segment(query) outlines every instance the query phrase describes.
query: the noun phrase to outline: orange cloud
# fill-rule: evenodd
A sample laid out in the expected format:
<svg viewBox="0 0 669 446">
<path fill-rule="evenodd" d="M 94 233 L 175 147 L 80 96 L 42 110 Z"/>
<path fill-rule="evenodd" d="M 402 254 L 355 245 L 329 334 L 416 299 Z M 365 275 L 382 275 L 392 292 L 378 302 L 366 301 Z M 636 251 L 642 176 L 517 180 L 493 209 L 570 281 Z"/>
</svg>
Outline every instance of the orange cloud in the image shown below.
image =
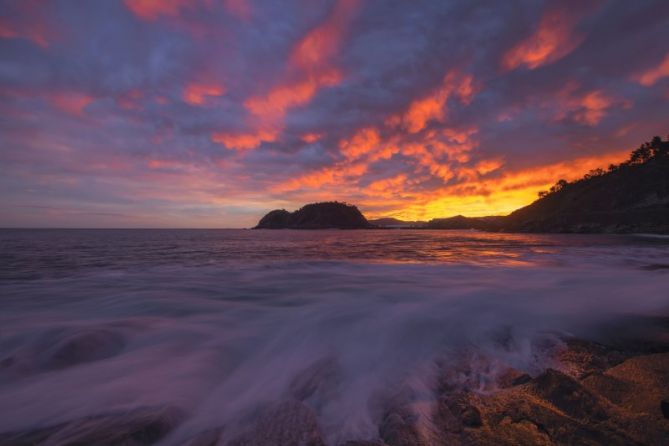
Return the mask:
<svg viewBox="0 0 669 446">
<path fill-rule="evenodd" d="M 448 181 L 453 178 L 454 174 L 449 163 L 440 161 L 425 143 L 410 143 L 401 147 L 401 153 L 407 156 L 413 157 L 417 162 L 419 167 L 426 169 L 433 176 L 439 178 L 444 182 Z"/>
<path fill-rule="evenodd" d="M 661 79 L 665 77 L 669 77 L 669 53 L 667 53 L 664 59 L 660 63 L 659 65 L 644 72 L 638 75 L 636 79 L 641 85 L 646 86 L 652 86 Z"/>
<path fill-rule="evenodd" d="M 192 0 L 124 0 L 125 6 L 137 16 L 145 20 L 156 20 L 160 15 L 171 16 L 178 16 L 181 10 L 187 5 L 192 4 Z"/>
<path fill-rule="evenodd" d="M 582 42 L 582 37 L 575 34 L 573 29 L 579 17 L 567 10 L 552 10 L 546 12 L 542 17 L 537 28 L 532 35 L 517 44 L 503 55 L 502 66 L 504 70 L 512 70 L 522 66 L 532 69 L 557 61 L 572 52 Z"/>
<path fill-rule="evenodd" d="M 320 88 L 328 86 L 333 86 L 339 83 L 341 79 L 339 71 L 332 69 L 287 85 L 281 85 L 274 89 L 264 96 L 253 97 L 245 101 L 245 107 L 254 115 L 259 118 L 266 120 L 280 120 L 289 109 L 309 103 Z"/>
<path fill-rule="evenodd" d="M 85 108 L 94 100 L 94 98 L 84 94 L 71 92 L 73 93 L 56 93 L 49 95 L 49 100 L 51 104 L 62 111 L 77 117 L 83 116 Z"/>
<path fill-rule="evenodd" d="M 462 103 L 467 104 L 471 101 L 475 93 L 474 82 L 472 76 L 468 75 L 462 75 L 454 71 L 445 76 L 440 87 L 424 98 L 413 101 L 409 106 L 407 110 L 402 117 L 391 117 L 387 122 L 388 125 L 395 125 L 401 122 L 409 133 L 416 133 L 424 129 L 430 121 L 443 121 L 445 118 L 447 103 L 450 97 L 454 96 L 459 99 Z"/>
<path fill-rule="evenodd" d="M 270 119 L 277 120 L 282 119 L 288 109 L 307 104 L 321 88 L 334 86 L 340 83 L 343 77 L 340 71 L 334 65 L 332 59 L 339 51 L 346 27 L 360 3 L 356 0 L 339 0 L 325 21 L 313 29 L 293 47 L 288 65 L 290 71 L 294 73 L 294 79 L 280 84 L 265 95 L 261 95 L 250 98 L 245 103 L 246 108 L 254 115 L 265 120 Z"/>
<path fill-rule="evenodd" d="M 605 115 L 608 108 L 612 106 L 614 101 L 612 98 L 607 96 L 602 92 L 598 90 L 587 93 L 586 95 L 582 97 L 580 103 L 581 109 L 575 113 L 575 118 L 578 122 L 592 126 L 598 124 Z"/>
<path fill-rule="evenodd" d="M 627 151 L 609 153 L 598 156 L 578 158 L 572 161 L 556 163 L 513 171 L 508 171 L 498 177 L 482 180 L 475 176 L 469 180 L 444 187 L 434 188 L 424 191 L 409 192 L 400 190 L 398 194 L 392 194 L 393 184 L 387 183 L 388 193 L 383 194 L 383 184 L 379 182 L 378 189 L 367 191 L 367 197 L 362 197 L 359 201 L 363 208 L 366 206 L 389 205 L 393 207 L 392 212 L 370 213 L 370 218 L 391 214 L 396 217 L 411 220 L 428 220 L 434 218 L 446 217 L 460 214 L 470 216 L 505 215 L 536 200 L 538 191 L 547 189 L 560 178 L 570 181 L 580 178 L 591 169 L 622 161 L 628 157 Z M 388 203 L 378 202 L 376 196 L 401 198 L 401 200 Z M 476 166 L 486 169 L 498 163 L 494 160 L 484 160 Z"/>
<path fill-rule="evenodd" d="M 342 140 L 339 145 L 341 152 L 350 160 L 356 159 L 374 150 L 381 142 L 380 136 L 377 130 L 373 128 L 366 128 L 359 130 L 350 140 Z"/>
<path fill-rule="evenodd" d="M 583 93 L 577 93 L 575 90 L 579 87 L 575 84 L 568 84 L 563 90 L 559 92 L 555 101 L 551 100 L 549 107 L 557 107 L 557 111 L 554 117 L 557 121 L 568 117 L 581 124 L 589 126 L 596 126 L 606 115 L 608 110 L 617 104 L 624 107 L 628 107 L 630 105 L 628 101 L 619 100 L 601 90 L 594 90 Z"/>
<path fill-rule="evenodd" d="M 157 170 L 168 169 L 174 169 L 180 167 L 182 164 L 171 160 L 155 159 L 151 159 L 147 161 L 147 166 L 151 169 Z"/>
<path fill-rule="evenodd" d="M 269 92 L 252 96 L 245 101 L 244 105 L 251 115 L 250 123 L 255 131 L 244 135 L 229 135 L 222 133 L 212 135 L 212 142 L 222 142 L 229 148 L 244 150 L 258 147 L 263 141 L 275 141 L 283 128 L 285 115 L 291 109 L 308 104 L 322 88 L 331 87 L 339 84 L 343 76 L 332 60 L 340 48 L 346 27 L 359 5 L 359 0 L 339 0 L 324 22 L 315 27 L 293 47 L 284 79 L 272 88 Z"/>
<path fill-rule="evenodd" d="M 213 83 L 193 83 L 187 84 L 185 88 L 184 87 L 183 96 L 184 101 L 192 105 L 198 106 L 205 105 L 211 97 L 218 97 L 223 95 L 226 91 L 225 86 Z"/>
<path fill-rule="evenodd" d="M 293 49 L 290 59 L 290 64 L 303 70 L 309 72 L 320 67 L 329 66 L 340 48 L 344 32 L 349 22 L 359 7 L 359 0 L 339 0 L 335 5 L 325 22 L 313 29 L 302 39 L 298 43 Z"/>
<path fill-rule="evenodd" d="M 144 96 L 143 92 L 137 89 L 134 89 L 116 98 L 116 102 L 119 106 L 125 110 L 136 110 L 141 108 L 139 101 Z"/>
<path fill-rule="evenodd" d="M 406 183 L 408 182 L 408 178 L 406 174 L 399 174 L 393 177 L 375 181 L 369 184 L 364 192 L 364 193 L 368 195 L 387 198 L 395 196 L 402 196 L 406 194 L 407 190 Z"/>
<path fill-rule="evenodd" d="M 222 144 L 227 148 L 241 151 L 253 149 L 257 148 L 262 143 L 275 141 L 277 137 L 277 132 L 261 130 L 256 133 L 243 133 L 217 132 L 211 135 L 211 140 L 215 143 Z"/>
<path fill-rule="evenodd" d="M 322 138 L 322 134 L 318 133 L 308 133 L 301 136 L 302 141 L 309 144 L 314 143 Z"/>
<path fill-rule="evenodd" d="M 365 174 L 368 169 L 368 165 L 363 162 L 348 164 L 337 164 L 333 166 L 323 168 L 276 185 L 272 188 L 273 192 L 282 193 L 304 189 L 319 189 L 329 185 L 345 186 L 353 180 L 358 178 Z"/>
<path fill-rule="evenodd" d="M 47 48 L 56 34 L 53 28 L 49 23 L 41 12 L 42 5 L 33 1 L 25 0 L 18 5 L 22 14 L 21 17 L 11 20 L 4 18 L 0 18 L 0 38 L 10 39 L 23 38 L 31 41 L 42 48 Z"/>
</svg>

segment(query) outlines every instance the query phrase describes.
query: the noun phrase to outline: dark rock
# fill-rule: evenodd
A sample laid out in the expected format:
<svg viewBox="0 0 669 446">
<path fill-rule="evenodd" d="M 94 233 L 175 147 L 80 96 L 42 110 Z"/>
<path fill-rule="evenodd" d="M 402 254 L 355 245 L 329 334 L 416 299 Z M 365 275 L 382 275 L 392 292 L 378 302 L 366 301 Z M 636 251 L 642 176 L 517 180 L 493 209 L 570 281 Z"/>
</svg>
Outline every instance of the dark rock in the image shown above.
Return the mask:
<svg viewBox="0 0 669 446">
<path fill-rule="evenodd" d="M 323 202 L 319 203 L 309 204 L 292 213 L 284 210 L 274 210 L 265 215 L 259 222 L 255 229 L 366 229 L 372 227 L 360 211 L 355 206 L 337 202 Z"/>
<path fill-rule="evenodd" d="M 148 408 L 120 414 L 111 414 L 89 417 L 60 424 L 56 426 L 28 431 L 0 434 L 0 446 L 18 446 L 39 444 L 43 446 L 80 445 L 115 446 L 121 445 L 128 446 L 140 446 L 153 444 L 161 440 L 183 420 L 184 414 L 176 408 Z"/>
<path fill-rule="evenodd" d="M 530 375 L 524 373 L 519 376 L 515 378 L 511 381 L 512 386 L 515 386 L 524 384 L 528 382 L 532 379 Z"/>
<path fill-rule="evenodd" d="M 489 415 L 487 426 L 490 426 L 490 433 L 484 432 L 499 444 L 543 444 L 558 445 L 567 444 L 590 445 L 624 445 L 639 444 L 622 433 L 614 426 L 595 423 L 586 419 L 578 419 L 528 398 L 521 392 L 508 397 L 501 407 L 497 407 L 495 412 Z"/>
<path fill-rule="evenodd" d="M 221 430 L 219 429 L 212 429 L 200 433 L 195 436 L 182 445 L 184 446 L 217 446 L 220 438 Z"/>
<path fill-rule="evenodd" d="M 230 446 L 324 446 L 324 444 L 314 411 L 306 405 L 298 401 L 291 400 L 282 403 L 260 415 L 259 419 L 244 433 L 229 443 Z"/>
<path fill-rule="evenodd" d="M 668 419 L 669 419 L 669 400 L 663 400 L 660 402 L 660 406 L 663 416 Z"/>
<path fill-rule="evenodd" d="M 524 384 L 532 380 L 531 376 L 526 373 L 517 370 L 512 368 L 509 368 L 500 375 L 497 380 L 497 385 L 502 388 L 508 388 Z"/>
<path fill-rule="evenodd" d="M 403 416 L 396 412 L 392 412 L 386 416 L 380 426 L 379 431 L 380 437 L 390 446 L 420 446 L 424 445 L 416 429 L 412 419 L 408 416 Z"/>
<path fill-rule="evenodd" d="M 66 337 L 55 345 L 50 351 L 44 364 L 45 368 L 50 369 L 60 369 L 84 363 L 92 362 L 115 356 L 124 348 L 125 342 L 122 336 L 114 332 L 102 329 L 90 329 L 76 332 Z"/>
<path fill-rule="evenodd" d="M 549 369 L 532 381 L 530 388 L 535 394 L 549 402 L 568 415 L 578 419 L 597 421 L 603 421 L 609 417 L 597 397 L 584 387 L 577 381 L 561 372 L 551 369 Z"/>
<path fill-rule="evenodd" d="M 437 409 L 438 418 L 440 426 L 445 432 L 460 432 L 464 427 L 477 428 L 482 426 L 482 420 L 480 410 L 473 404 L 472 397 L 469 393 L 459 393 L 461 394 L 447 395 L 440 400 Z"/>
<path fill-rule="evenodd" d="M 334 358 L 327 357 L 317 361 L 296 375 L 294 379 L 290 382 L 289 388 L 292 396 L 299 401 L 309 400 L 310 404 L 314 405 L 318 405 L 322 400 L 326 400 L 336 392 L 339 381 L 339 375 L 340 371 L 339 366 Z"/>
<path fill-rule="evenodd" d="M 60 328 L 47 331 L 37 338 L 33 344 L 26 345 L 18 349 L 0 361 L 0 370 L 9 377 L 22 378 L 30 374 L 62 369 L 112 357 L 120 353 L 125 346 L 125 340 L 123 336 L 111 330 L 94 328 L 79 329 L 67 328 Z"/>
<path fill-rule="evenodd" d="M 565 339 L 566 348 L 559 351 L 556 355 L 556 359 L 568 370 L 570 375 L 574 376 L 580 379 L 594 373 L 600 373 L 624 361 L 628 356 L 612 347 L 594 342 L 573 338 Z"/>
<path fill-rule="evenodd" d="M 471 427 L 481 427 L 482 423 L 480 411 L 474 406 L 469 406 L 462 409 L 461 416 L 462 422 L 464 426 Z"/>
<path fill-rule="evenodd" d="M 386 444 L 380 441 L 373 441 L 359 440 L 356 440 L 352 441 L 348 441 L 341 446 L 387 446 Z"/>
</svg>

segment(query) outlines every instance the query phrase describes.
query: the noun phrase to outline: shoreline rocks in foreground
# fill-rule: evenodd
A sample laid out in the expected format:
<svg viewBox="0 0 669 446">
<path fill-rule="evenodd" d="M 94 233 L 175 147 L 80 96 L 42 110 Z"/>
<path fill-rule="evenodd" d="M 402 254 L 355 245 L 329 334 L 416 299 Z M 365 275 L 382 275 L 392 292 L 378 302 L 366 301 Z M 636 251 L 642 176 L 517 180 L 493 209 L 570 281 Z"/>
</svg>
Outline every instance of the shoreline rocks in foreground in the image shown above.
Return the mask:
<svg viewBox="0 0 669 446">
<path fill-rule="evenodd" d="M 285 400 L 268 405 L 248 424 L 205 429 L 184 440 L 173 436 L 189 417 L 186 413 L 175 407 L 154 407 L 123 413 L 104 414 L 19 432 L 0 433 L 0 446 L 85 444 L 138 446 L 162 443 L 201 446 L 231 445 L 238 446 L 323 446 L 327 444 L 353 446 L 528 445 L 666 445 L 669 433 L 669 324 L 665 317 L 640 322 L 650 328 L 611 338 L 606 344 L 572 337 L 563 337 L 554 345 L 546 346 L 551 356 L 546 368 L 530 375 L 495 362 L 478 354 L 436 361 L 437 377 L 429 404 L 401 387 L 388 390 L 388 396 L 376 402 L 377 432 L 370 437 L 333 442 L 325 436 L 323 426 L 328 423 L 318 411 L 319 392 L 329 389 L 337 379 L 336 359 L 320 359 L 296 377 Z M 498 370 L 494 375 L 481 375 L 480 370 Z M 495 382 L 483 383 L 481 378 L 497 377 Z M 624 333 L 625 327 L 613 327 L 613 331 Z"/>
</svg>

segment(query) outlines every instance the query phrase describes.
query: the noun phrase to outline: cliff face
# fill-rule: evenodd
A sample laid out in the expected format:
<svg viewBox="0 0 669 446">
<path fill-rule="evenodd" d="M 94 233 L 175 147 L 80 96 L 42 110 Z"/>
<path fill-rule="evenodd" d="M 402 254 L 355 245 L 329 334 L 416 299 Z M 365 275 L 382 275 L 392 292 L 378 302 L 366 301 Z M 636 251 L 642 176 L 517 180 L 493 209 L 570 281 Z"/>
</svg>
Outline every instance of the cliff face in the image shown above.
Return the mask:
<svg viewBox="0 0 669 446">
<path fill-rule="evenodd" d="M 338 202 L 325 202 L 306 205 L 300 209 L 292 213 L 285 210 L 274 210 L 265 215 L 259 222 L 255 229 L 364 229 L 372 227 L 356 206 Z"/>
</svg>

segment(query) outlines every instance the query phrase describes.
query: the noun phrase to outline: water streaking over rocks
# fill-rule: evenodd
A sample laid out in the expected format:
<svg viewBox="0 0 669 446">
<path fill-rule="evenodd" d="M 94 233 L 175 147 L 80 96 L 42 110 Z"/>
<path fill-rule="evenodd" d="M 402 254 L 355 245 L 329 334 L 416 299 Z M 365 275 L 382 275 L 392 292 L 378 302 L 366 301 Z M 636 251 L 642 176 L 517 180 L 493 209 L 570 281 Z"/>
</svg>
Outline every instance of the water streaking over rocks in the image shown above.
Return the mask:
<svg viewBox="0 0 669 446">
<path fill-rule="evenodd" d="M 660 444 L 669 432 L 662 401 L 667 399 L 669 332 L 666 316 L 669 312 L 669 240 L 645 236 L 527 235 L 416 231 L 27 231 L 0 231 L 0 299 L 0 444 L 328 445 L 353 444 Z"/>
</svg>

